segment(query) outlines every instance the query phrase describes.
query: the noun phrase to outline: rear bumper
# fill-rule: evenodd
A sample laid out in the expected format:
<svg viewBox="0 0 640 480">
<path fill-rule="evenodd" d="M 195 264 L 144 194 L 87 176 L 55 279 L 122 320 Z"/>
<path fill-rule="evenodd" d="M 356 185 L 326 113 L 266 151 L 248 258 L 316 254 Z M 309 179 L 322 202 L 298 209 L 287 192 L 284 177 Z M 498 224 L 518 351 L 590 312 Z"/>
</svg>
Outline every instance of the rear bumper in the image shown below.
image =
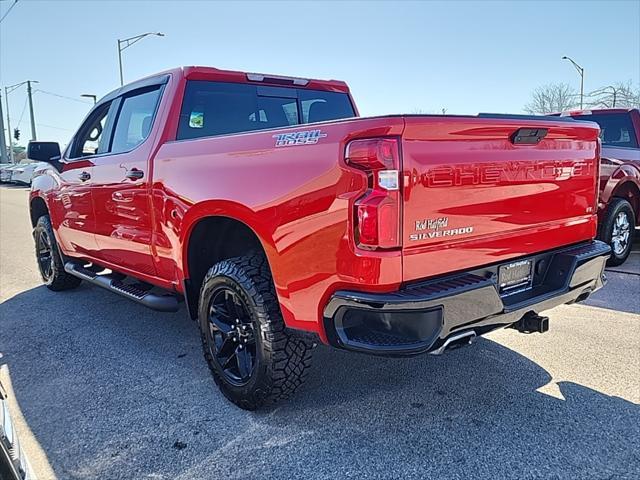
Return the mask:
<svg viewBox="0 0 640 480">
<path fill-rule="evenodd" d="M 466 331 L 481 335 L 494 329 L 514 324 L 530 312 L 538 313 L 560 305 L 584 300 L 592 293 L 605 284 L 604 269 L 611 248 L 603 242 L 595 241 L 512 260 L 531 260 L 533 268 L 532 285 L 526 290 L 508 295 L 499 295 L 498 280 L 498 264 L 408 285 L 396 292 L 384 294 L 373 294 L 349 291 L 338 291 L 330 299 L 324 311 L 324 326 L 330 344 L 339 348 L 381 355 L 412 355 L 437 350 L 451 337 Z"/>
</svg>

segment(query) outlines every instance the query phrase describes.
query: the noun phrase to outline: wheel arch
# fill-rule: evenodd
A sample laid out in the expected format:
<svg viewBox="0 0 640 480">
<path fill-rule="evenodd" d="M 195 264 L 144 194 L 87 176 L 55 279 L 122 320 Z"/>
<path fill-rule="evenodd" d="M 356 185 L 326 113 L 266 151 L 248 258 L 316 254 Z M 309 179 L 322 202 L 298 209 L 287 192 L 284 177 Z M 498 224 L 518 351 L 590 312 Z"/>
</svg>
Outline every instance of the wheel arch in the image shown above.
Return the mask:
<svg viewBox="0 0 640 480">
<path fill-rule="evenodd" d="M 264 254 L 271 272 L 272 260 L 275 247 L 270 234 L 264 231 L 264 225 L 260 228 L 261 223 L 258 214 L 243 206 L 229 202 L 206 202 L 209 204 L 195 206 L 190 209 L 185 217 L 181 264 L 182 268 L 184 293 L 190 316 L 195 319 L 197 315 L 197 307 L 200 288 L 207 271 L 214 264 L 224 259 L 245 255 L 248 251 L 256 250 Z"/>
<path fill-rule="evenodd" d="M 610 198 L 621 198 L 627 200 L 632 206 L 635 218 L 636 225 L 640 224 L 640 188 L 634 181 L 629 178 L 628 180 L 619 183 L 612 192 Z"/>
<path fill-rule="evenodd" d="M 45 201 L 42 197 L 38 196 L 33 196 L 30 200 L 29 206 L 30 212 L 30 218 L 32 227 L 35 227 L 38 220 L 41 216 L 49 214 L 49 210 Z"/>
</svg>

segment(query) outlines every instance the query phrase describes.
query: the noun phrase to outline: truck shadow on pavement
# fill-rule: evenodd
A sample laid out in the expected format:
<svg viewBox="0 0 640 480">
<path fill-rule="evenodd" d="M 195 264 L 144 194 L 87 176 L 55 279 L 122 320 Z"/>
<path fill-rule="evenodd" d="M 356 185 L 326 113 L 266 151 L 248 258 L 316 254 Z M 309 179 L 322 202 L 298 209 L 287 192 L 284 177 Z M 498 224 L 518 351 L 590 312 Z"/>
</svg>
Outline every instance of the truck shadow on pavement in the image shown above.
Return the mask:
<svg viewBox="0 0 640 480">
<path fill-rule="evenodd" d="M 406 359 L 376 358 L 319 347 L 315 352 L 314 365 L 304 387 L 289 401 L 258 413 L 241 411 L 226 401 L 216 388 L 203 359 L 197 330 L 184 311 L 174 314 L 158 314 L 97 289 L 83 285 L 75 291 L 55 294 L 40 286 L 19 294 L 0 305 L 0 344 L 21 412 L 59 478 L 165 478 L 169 479 L 348 478 L 634 478 L 640 470 L 640 406 L 572 382 L 560 381 L 554 397 L 537 390 L 551 382 L 551 375 L 531 360 L 488 339 L 440 357 L 423 356 Z"/>
<path fill-rule="evenodd" d="M 631 254 L 625 263 L 619 266 L 607 267 L 606 272 L 609 282 L 605 287 L 594 294 L 584 303 L 593 306 L 631 313 L 640 313 L 640 230 L 637 230 L 635 236 L 636 237 Z"/>
</svg>

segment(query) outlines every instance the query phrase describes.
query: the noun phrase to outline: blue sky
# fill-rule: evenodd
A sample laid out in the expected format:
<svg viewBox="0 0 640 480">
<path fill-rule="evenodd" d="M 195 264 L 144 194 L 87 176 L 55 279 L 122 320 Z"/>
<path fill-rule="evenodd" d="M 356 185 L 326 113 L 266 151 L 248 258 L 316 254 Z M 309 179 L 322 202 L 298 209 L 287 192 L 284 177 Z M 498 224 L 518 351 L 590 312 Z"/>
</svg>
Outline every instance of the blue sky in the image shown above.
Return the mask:
<svg viewBox="0 0 640 480">
<path fill-rule="evenodd" d="M 104 95 L 119 85 L 116 40 L 149 31 L 161 31 L 167 36 L 146 38 L 123 53 L 125 81 L 179 65 L 205 65 L 223 68 L 306 77 L 342 79 L 349 83 L 362 115 L 440 111 L 445 107 L 448 113 L 521 112 L 533 89 L 548 82 L 566 82 L 579 89 L 579 78 L 574 68 L 560 57 L 569 55 L 584 67 L 586 92 L 619 81 L 640 83 L 640 0 L 625 1 L 397 2 L 315 2 L 103 1 L 38 1 L 20 0 L 0 26 L 0 87 L 31 79 L 41 82 L 35 88 L 70 98 L 61 98 L 39 91 L 33 97 L 39 138 L 66 142 L 91 106 L 78 97 L 84 93 Z M 10 95 L 12 127 L 18 126 L 27 93 L 23 87 Z M 23 145 L 29 138 L 28 108 L 20 121 Z M 7 11 L 13 0 L 1 0 L 0 15 Z"/>
</svg>

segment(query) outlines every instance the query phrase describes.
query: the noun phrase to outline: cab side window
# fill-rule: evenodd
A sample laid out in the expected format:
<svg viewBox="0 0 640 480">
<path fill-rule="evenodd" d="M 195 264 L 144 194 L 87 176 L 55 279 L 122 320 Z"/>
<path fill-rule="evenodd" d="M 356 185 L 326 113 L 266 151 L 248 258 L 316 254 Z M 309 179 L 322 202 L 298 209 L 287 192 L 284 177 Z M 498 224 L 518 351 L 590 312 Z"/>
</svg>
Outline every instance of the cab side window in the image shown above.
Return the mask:
<svg viewBox="0 0 640 480">
<path fill-rule="evenodd" d="M 574 117 L 576 119 L 597 122 L 601 128 L 600 135 L 602 145 L 606 146 L 617 147 L 638 148 L 638 140 L 636 137 L 631 115 L 627 113 L 594 113 L 587 115 L 578 115 Z"/>
<path fill-rule="evenodd" d="M 107 124 L 111 102 L 99 106 L 95 111 L 94 111 L 80 128 L 74 139 L 69 158 L 73 159 L 85 157 L 108 152 L 108 139 L 104 138 L 103 133 Z"/>
<path fill-rule="evenodd" d="M 316 90 L 301 88 L 195 80 L 189 80 L 186 86 L 177 134 L 178 140 L 231 134 L 266 129 L 280 128 L 303 124 L 355 117 L 355 112 L 347 93 Z"/>
<path fill-rule="evenodd" d="M 160 96 L 160 87 L 156 86 L 149 89 L 139 90 L 130 95 L 123 97 L 121 101 L 120 109 L 115 127 L 111 146 L 110 153 L 118 153 L 127 152 L 132 150 L 143 142 L 149 136 L 151 129 L 153 120 Z"/>
</svg>

